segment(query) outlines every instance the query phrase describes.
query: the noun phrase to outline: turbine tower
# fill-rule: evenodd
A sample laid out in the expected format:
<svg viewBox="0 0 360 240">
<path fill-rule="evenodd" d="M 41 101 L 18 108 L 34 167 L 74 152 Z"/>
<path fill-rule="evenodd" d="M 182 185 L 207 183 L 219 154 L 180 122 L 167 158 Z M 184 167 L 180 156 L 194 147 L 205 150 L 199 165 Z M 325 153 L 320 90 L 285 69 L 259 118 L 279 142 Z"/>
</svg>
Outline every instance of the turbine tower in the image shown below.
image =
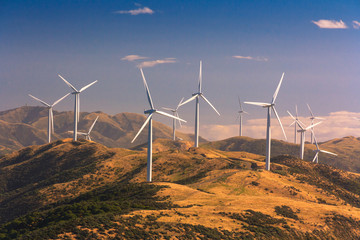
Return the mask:
<svg viewBox="0 0 360 240">
<path fill-rule="evenodd" d="M 243 113 L 248 114 L 249 114 L 248 112 L 244 111 L 240 100 L 240 97 L 238 97 L 239 104 L 240 110 L 238 112 L 239 115 L 238 115 L 237 119 L 239 119 L 239 136 L 242 136 L 242 115 Z"/>
<path fill-rule="evenodd" d="M 79 132 L 78 130 L 77 134 L 80 135 L 86 136 L 85 137 L 85 139 L 91 141 L 92 141 L 90 135 L 91 132 L 93 128 L 99 117 L 98 115 L 97 117 L 94 121 L 90 128 L 89 129 L 87 133 Z M 68 131 L 69 133 L 73 133 L 73 131 Z"/>
<path fill-rule="evenodd" d="M 320 152 L 326 153 L 332 155 L 337 156 L 337 154 L 327 151 L 319 149 L 319 147 L 316 139 L 315 134 L 313 134 L 314 138 L 314 141 L 316 146 L 316 150 L 313 151 L 317 153 L 315 155 L 312 162 L 314 162 L 318 163 L 318 157 Z"/>
<path fill-rule="evenodd" d="M 314 124 L 314 120 L 316 119 L 320 120 L 324 120 L 324 118 L 316 117 L 314 115 L 309 105 L 308 103 L 307 106 L 311 115 L 310 117 L 311 123 L 312 126 Z M 311 144 L 313 144 L 313 136 L 314 130 L 312 127 L 311 132 Z"/>
<path fill-rule="evenodd" d="M 174 116 L 179 118 L 179 115 L 177 111 L 179 108 L 184 98 L 182 98 L 179 103 L 175 109 L 165 107 L 161 107 L 164 109 L 172 112 Z M 176 128 L 176 120 L 177 119 L 173 118 L 173 141 L 177 140 L 176 139 L 176 132 L 175 134 Z M 179 122 L 181 128 L 181 123 L 179 120 Z"/>
<path fill-rule="evenodd" d="M 196 99 L 195 119 L 195 142 L 194 146 L 197 147 L 198 147 L 199 143 L 199 99 L 200 97 L 208 103 L 219 116 L 220 116 L 220 114 L 205 96 L 203 95 L 202 90 L 202 61 L 200 61 L 199 79 L 198 86 L 198 92 L 192 94 L 192 97 L 188 99 L 184 102 L 179 105 L 181 106 L 195 99 Z"/>
<path fill-rule="evenodd" d="M 306 127 L 299 121 L 288 111 L 287 111 L 290 116 L 294 119 L 300 128 L 300 129 L 297 131 L 301 133 L 300 142 L 300 159 L 303 159 L 304 157 L 305 138 L 305 134 L 309 129 L 313 129 L 313 127 L 323 122 L 319 122 L 315 124 L 309 125 L 311 126 Z"/>
<path fill-rule="evenodd" d="M 285 138 L 287 141 L 286 135 L 279 117 L 277 112 L 275 108 L 275 101 L 277 97 L 279 90 L 283 80 L 284 74 L 284 72 L 281 77 L 280 81 L 274 94 L 271 103 L 253 102 L 245 102 L 243 103 L 250 104 L 260 106 L 264 108 L 267 108 L 267 124 L 266 143 L 266 170 L 270 170 L 270 164 L 271 144 L 271 109 L 272 109 L 280 125 Z"/>
<path fill-rule="evenodd" d="M 64 96 L 56 101 L 51 105 L 29 94 L 30 97 L 38 101 L 44 105 L 48 108 L 48 143 L 52 142 L 51 141 L 51 133 L 54 133 L 54 128 L 53 111 L 53 107 L 58 103 L 68 96 L 71 93 L 69 93 Z"/>
<path fill-rule="evenodd" d="M 299 120 L 298 116 L 298 112 L 297 105 L 295 105 L 296 116 L 294 121 L 290 124 L 290 126 L 294 125 L 294 142 L 296 145 L 297 141 L 297 124 L 298 126 L 300 122 L 303 126 L 304 124 Z"/>
<path fill-rule="evenodd" d="M 74 125 L 73 138 L 75 142 L 77 139 L 77 128 L 79 120 L 80 114 L 80 99 L 79 94 L 89 87 L 97 82 L 98 80 L 95 81 L 85 86 L 79 90 L 78 90 L 66 80 L 60 75 L 58 75 L 74 92 L 71 93 L 75 95 L 74 115 Z"/>
<path fill-rule="evenodd" d="M 158 110 L 154 107 L 150 93 L 144 74 L 142 68 L 140 68 L 140 70 L 143 80 L 144 85 L 146 92 L 147 98 L 150 106 L 149 110 L 144 111 L 145 114 L 149 114 L 147 118 L 142 126 L 134 138 L 131 142 L 132 144 L 139 135 L 147 124 L 148 122 L 149 124 L 148 137 L 148 144 L 147 163 L 147 181 L 150 182 L 152 181 L 152 141 L 153 137 L 152 128 L 152 118 L 154 114 L 155 113 L 175 119 L 181 121 L 186 122 L 185 120 L 181 119 L 180 118 L 166 113 Z"/>
</svg>

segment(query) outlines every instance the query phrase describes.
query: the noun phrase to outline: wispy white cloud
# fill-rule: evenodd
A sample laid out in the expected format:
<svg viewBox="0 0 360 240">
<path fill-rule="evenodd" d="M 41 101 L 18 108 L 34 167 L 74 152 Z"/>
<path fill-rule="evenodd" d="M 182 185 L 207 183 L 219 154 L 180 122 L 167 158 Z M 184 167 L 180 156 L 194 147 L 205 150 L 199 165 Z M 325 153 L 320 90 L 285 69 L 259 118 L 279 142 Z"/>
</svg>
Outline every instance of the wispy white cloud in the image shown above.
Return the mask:
<svg viewBox="0 0 360 240">
<path fill-rule="evenodd" d="M 114 13 L 121 14 L 128 14 L 132 15 L 147 14 L 153 14 L 154 12 L 153 10 L 147 7 L 142 7 L 144 8 L 140 8 L 132 10 L 123 10 L 117 11 Z"/>
<path fill-rule="evenodd" d="M 128 61 L 132 61 L 145 59 L 149 58 L 147 57 L 136 55 L 128 55 L 122 58 L 121 59 L 121 60 Z"/>
<path fill-rule="evenodd" d="M 236 55 L 234 56 L 233 57 L 233 58 L 240 59 L 250 60 L 261 61 L 268 61 L 268 59 L 264 57 L 258 57 L 244 56 Z"/>
<path fill-rule="evenodd" d="M 360 22 L 354 20 L 353 23 L 353 28 L 358 29 L 360 29 Z"/>
<path fill-rule="evenodd" d="M 333 112 L 325 116 L 318 116 L 326 119 L 322 123 L 315 127 L 315 132 L 317 140 L 321 142 L 336 138 L 339 138 L 347 136 L 351 136 L 360 137 L 360 121 L 353 118 L 356 117 L 360 119 L 360 113 L 343 111 Z M 200 125 L 200 135 L 209 140 L 219 140 L 235 136 L 238 136 L 239 127 L 238 124 L 226 125 L 206 124 Z M 260 138 L 264 139 L 266 136 L 266 118 L 261 119 L 248 119 L 243 125 L 243 135 L 254 138 Z M 293 142 L 294 136 L 294 130 L 293 126 L 289 127 L 289 126 L 293 121 L 289 116 L 283 116 L 281 119 L 283 125 L 289 142 Z M 272 138 L 274 139 L 285 140 L 280 127 L 276 119 L 273 119 L 272 123 Z M 180 131 L 189 133 L 193 133 L 194 127 L 184 124 Z M 299 118 L 306 126 L 310 125 L 309 117 L 300 117 Z M 310 141 L 310 133 L 306 133 L 306 141 Z M 299 144 L 299 139 L 297 141 Z"/>
<path fill-rule="evenodd" d="M 320 28 L 331 29 L 345 29 L 349 27 L 341 20 L 339 21 L 333 20 L 328 20 L 323 19 L 316 21 L 311 21 L 315 24 Z"/>
<path fill-rule="evenodd" d="M 176 59 L 174 58 L 165 58 L 165 59 L 149 61 L 145 61 L 139 64 L 138 66 L 139 68 L 154 67 L 154 66 L 159 64 L 174 63 L 176 62 Z"/>
</svg>

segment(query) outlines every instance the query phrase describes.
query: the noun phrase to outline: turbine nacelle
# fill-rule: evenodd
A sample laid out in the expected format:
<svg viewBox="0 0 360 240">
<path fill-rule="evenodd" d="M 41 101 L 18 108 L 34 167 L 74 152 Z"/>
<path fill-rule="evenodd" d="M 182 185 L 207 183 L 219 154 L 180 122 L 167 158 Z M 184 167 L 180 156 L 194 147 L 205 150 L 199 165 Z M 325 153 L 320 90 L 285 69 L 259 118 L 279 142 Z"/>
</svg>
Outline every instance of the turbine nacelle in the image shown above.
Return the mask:
<svg viewBox="0 0 360 240">
<path fill-rule="evenodd" d="M 150 110 L 146 110 L 145 109 L 144 114 L 151 114 L 157 111 L 156 109 L 148 109 Z"/>
</svg>

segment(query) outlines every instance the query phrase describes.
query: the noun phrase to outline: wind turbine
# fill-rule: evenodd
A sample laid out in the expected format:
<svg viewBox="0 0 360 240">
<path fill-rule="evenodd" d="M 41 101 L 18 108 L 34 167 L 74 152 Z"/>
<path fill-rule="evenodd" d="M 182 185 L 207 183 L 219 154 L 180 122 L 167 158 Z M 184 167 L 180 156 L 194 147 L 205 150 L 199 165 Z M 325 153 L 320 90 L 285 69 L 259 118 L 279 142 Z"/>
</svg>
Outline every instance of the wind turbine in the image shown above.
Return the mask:
<svg viewBox="0 0 360 240">
<path fill-rule="evenodd" d="M 54 133 L 54 128 L 53 111 L 53 107 L 58 103 L 68 96 L 71 93 L 69 93 L 64 96 L 56 101 L 51 105 L 29 94 L 30 97 L 38 101 L 47 107 L 48 107 L 48 141 L 50 144 L 51 140 L 51 133 Z"/>
<path fill-rule="evenodd" d="M 313 127 L 323 122 L 319 122 L 311 125 L 307 127 L 303 126 L 303 124 L 297 120 L 295 118 L 289 111 L 287 111 L 290 116 L 295 120 L 300 128 L 300 129 L 297 131 L 301 133 L 300 144 L 300 159 L 303 159 L 304 157 L 305 138 L 305 134 L 309 129 L 313 129 Z"/>
<path fill-rule="evenodd" d="M 270 170 L 270 164 L 271 144 L 271 109 L 272 109 L 280 125 L 285 138 L 287 141 L 287 138 L 283 127 L 277 112 L 275 108 L 275 101 L 277 97 L 279 90 L 283 80 L 284 74 L 284 72 L 281 77 L 280 81 L 274 94 L 271 103 L 253 102 L 245 102 L 243 103 L 250 104 L 260 106 L 264 108 L 267 108 L 267 124 L 266 143 L 266 170 Z"/>
<path fill-rule="evenodd" d="M 150 182 L 152 181 L 152 141 L 153 137 L 152 128 L 152 118 L 154 114 L 155 113 L 175 119 L 181 121 L 186 122 L 185 120 L 181 119 L 180 118 L 169 114 L 158 110 L 154 107 L 150 93 L 144 74 L 142 68 L 140 68 L 140 70 L 143 80 L 144 85 L 146 92 L 147 97 L 150 107 L 150 109 L 144 111 L 145 114 L 149 114 L 147 118 L 142 126 L 134 138 L 131 142 L 132 144 L 149 122 L 148 139 L 148 145 L 147 164 L 147 181 Z"/>
<path fill-rule="evenodd" d="M 219 116 L 220 116 L 220 114 L 205 96 L 203 95 L 202 90 L 202 61 L 200 61 L 199 79 L 198 86 L 198 92 L 192 94 L 192 97 L 188 99 L 184 102 L 179 105 L 181 106 L 195 99 L 196 99 L 195 119 L 195 142 L 194 146 L 197 147 L 198 147 L 199 141 L 199 99 L 200 97 L 208 103 Z"/>
<path fill-rule="evenodd" d="M 297 139 L 297 124 L 298 126 L 300 122 L 303 126 L 304 124 L 299 120 L 298 116 L 298 112 L 297 105 L 295 105 L 296 116 L 294 121 L 290 124 L 290 126 L 294 125 L 294 142 L 296 145 Z"/>
<path fill-rule="evenodd" d="M 242 136 L 242 115 L 243 113 L 248 114 L 249 114 L 248 112 L 244 111 L 242 106 L 241 104 L 240 97 L 238 97 L 239 104 L 240 110 L 238 111 L 239 115 L 238 114 L 239 124 L 239 136 Z"/>
<path fill-rule="evenodd" d="M 318 157 L 320 152 L 326 153 L 332 155 L 337 156 L 337 154 L 327 151 L 319 149 L 319 148 L 316 138 L 314 133 L 313 137 L 314 135 L 314 141 L 317 149 L 313 151 L 317 153 L 315 155 L 312 162 L 314 162 L 318 163 Z"/>
<path fill-rule="evenodd" d="M 324 118 L 316 117 L 314 115 L 308 103 L 307 106 L 309 110 L 311 115 L 310 119 L 311 121 L 311 125 L 315 124 L 314 123 L 315 118 L 316 119 L 320 120 L 324 120 Z M 313 136 L 314 130 L 312 127 L 311 131 L 312 129 L 311 134 L 311 144 L 313 144 Z"/>
<path fill-rule="evenodd" d="M 78 90 L 66 80 L 60 75 L 58 75 L 74 92 L 71 93 L 75 95 L 74 115 L 74 126 L 73 137 L 75 142 L 77 139 L 77 128 L 79 120 L 80 114 L 80 99 L 79 94 L 89 87 L 97 82 L 98 80 L 95 81 L 85 86 L 79 90 Z"/>
<path fill-rule="evenodd" d="M 175 117 L 179 118 L 179 115 L 177 111 L 179 108 L 184 98 L 182 98 L 179 103 L 175 109 L 165 107 L 161 107 L 164 109 L 172 112 Z M 176 120 L 177 119 L 173 118 L 173 141 L 177 140 L 176 139 L 175 130 L 176 132 Z M 181 123 L 179 120 L 179 122 L 181 128 Z"/>
<path fill-rule="evenodd" d="M 80 135 L 86 136 L 85 137 L 85 139 L 91 141 L 92 141 L 90 135 L 91 132 L 93 128 L 99 117 L 98 115 L 97 117 L 94 121 L 90 128 L 88 129 L 90 130 L 86 133 L 80 132 L 78 130 L 77 134 Z M 67 132 L 73 133 L 73 131 L 69 131 Z"/>
</svg>

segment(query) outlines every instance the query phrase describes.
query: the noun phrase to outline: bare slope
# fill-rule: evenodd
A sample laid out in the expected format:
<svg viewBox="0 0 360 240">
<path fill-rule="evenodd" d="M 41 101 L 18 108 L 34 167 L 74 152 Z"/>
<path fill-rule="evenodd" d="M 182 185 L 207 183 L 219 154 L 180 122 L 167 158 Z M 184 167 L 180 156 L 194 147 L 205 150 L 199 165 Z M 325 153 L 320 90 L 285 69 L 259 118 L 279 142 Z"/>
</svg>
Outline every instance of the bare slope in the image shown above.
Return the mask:
<svg viewBox="0 0 360 240">
<path fill-rule="evenodd" d="M 154 154 L 153 177 L 155 183 L 143 184 L 146 178 L 146 152 L 121 149 L 110 149 L 94 142 L 82 141 L 74 142 L 69 139 L 55 142 L 49 145 L 29 147 L 0 159 L 0 203 L 1 217 L 0 238 L 8 239 L 17 238 L 40 239 L 53 238 L 100 238 L 109 239 L 118 236 L 129 239 L 155 239 L 173 237 L 192 239 L 328 239 L 358 239 L 360 235 L 360 178 L 358 174 L 350 173 L 321 164 L 317 165 L 288 156 L 273 157 L 272 171 L 264 171 L 264 156 L 243 152 L 229 152 L 205 148 L 185 148 L 188 142 L 181 142 L 176 145 L 170 141 L 161 139 L 154 141 L 160 151 Z"/>
</svg>

